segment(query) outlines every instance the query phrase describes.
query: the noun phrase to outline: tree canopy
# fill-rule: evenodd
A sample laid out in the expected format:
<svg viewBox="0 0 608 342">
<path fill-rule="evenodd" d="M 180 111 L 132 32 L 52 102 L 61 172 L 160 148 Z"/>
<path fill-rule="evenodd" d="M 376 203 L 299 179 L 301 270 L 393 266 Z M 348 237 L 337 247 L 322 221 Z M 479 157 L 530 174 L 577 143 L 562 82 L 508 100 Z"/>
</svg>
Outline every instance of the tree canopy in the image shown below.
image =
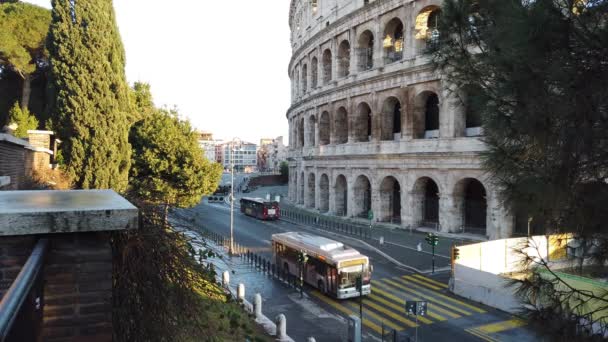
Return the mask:
<svg viewBox="0 0 608 342">
<path fill-rule="evenodd" d="M 481 116 L 488 151 L 483 156 L 486 167 L 503 190 L 504 198 L 515 213 L 523 212 L 536 224 L 553 231 L 599 232 L 608 220 L 605 204 L 608 199 L 608 30 L 608 1 L 544 0 L 529 1 L 509 0 L 446 0 L 443 5 L 439 39 L 432 52 L 433 60 L 453 89 L 469 89 L 466 102 L 475 106 L 469 110 Z"/>
<path fill-rule="evenodd" d="M 14 123 L 18 125 L 18 126 L 14 133 L 15 136 L 21 138 L 28 138 L 27 130 L 34 130 L 38 128 L 38 120 L 34 116 L 30 114 L 28 109 L 21 109 L 18 103 L 15 103 L 13 107 L 9 112 L 9 123 Z"/>
<path fill-rule="evenodd" d="M 16 3 L 6 3 L 0 4 L 0 66 L 4 68 L 10 68 L 23 79 L 21 107 L 27 110 L 29 103 L 31 77 L 40 67 L 44 65 L 43 58 L 45 54 L 45 41 L 49 28 L 51 18 L 50 11 L 44 8 L 34 5 L 21 2 Z"/>
<path fill-rule="evenodd" d="M 66 164 L 66 170 L 73 179 L 77 188 L 111 188 L 121 192 L 127 188 L 131 149 L 128 140 L 128 131 L 133 109 L 124 70 L 125 66 L 125 56 L 123 47 L 115 21 L 115 16 L 111 0 L 96 0 L 77 2 L 66 0 L 53 0 L 52 21 L 49 34 L 48 45 L 51 68 L 51 115 L 56 131 L 63 142 L 61 146 Z"/>
<path fill-rule="evenodd" d="M 130 136 L 130 142 L 133 147 L 132 169 L 130 175 L 130 180 L 133 190 L 137 196 L 155 204 L 183 207 L 190 207 L 199 203 L 203 195 L 213 193 L 218 186 L 221 176 L 222 168 L 219 164 L 210 162 L 204 157 L 204 153 L 198 144 L 195 132 L 187 121 L 180 120 L 175 111 L 158 109 L 151 112 L 147 117 L 133 125 Z"/>
</svg>

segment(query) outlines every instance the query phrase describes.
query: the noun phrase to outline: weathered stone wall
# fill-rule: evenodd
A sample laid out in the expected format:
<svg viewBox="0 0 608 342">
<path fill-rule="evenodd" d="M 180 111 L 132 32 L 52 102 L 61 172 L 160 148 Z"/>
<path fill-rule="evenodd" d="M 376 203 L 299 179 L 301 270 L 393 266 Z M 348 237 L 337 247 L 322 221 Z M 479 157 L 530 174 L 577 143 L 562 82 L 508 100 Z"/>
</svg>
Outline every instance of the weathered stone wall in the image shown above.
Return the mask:
<svg viewBox="0 0 608 342">
<path fill-rule="evenodd" d="M 331 9 L 320 8 L 324 25 L 320 25 L 308 8 L 312 2 L 293 0 L 291 13 L 293 53 L 289 66 L 289 73 L 292 80 L 292 104 L 287 113 L 290 131 L 289 154 L 290 173 L 289 196 L 293 202 L 321 212 L 348 217 L 364 216 L 369 209 L 373 210 L 377 221 L 404 227 L 427 226 L 454 233 L 469 230 L 493 239 L 512 236 L 513 219 L 503 207 L 496 188 L 483 169 L 479 155 L 487 148 L 478 137 L 484 133 L 465 107 L 466 94 L 454 90 L 433 68 L 424 52 L 434 32 L 428 19 L 442 5 L 440 0 L 378 0 L 366 3 L 354 0 L 340 0 Z M 293 24 L 298 15 L 307 16 L 311 26 L 298 30 Z M 351 49 L 339 58 L 340 48 L 346 40 Z M 401 35 L 402 50 L 396 51 L 396 35 Z M 326 68 L 321 65 L 327 51 L 331 57 Z M 348 67 L 348 72 L 339 72 L 340 65 Z"/>
<path fill-rule="evenodd" d="M 48 236 L 50 243 L 43 268 L 44 285 L 43 314 L 43 333 L 42 337 L 44 341 L 112 341 L 112 254 L 108 233 L 81 233 L 79 234 L 64 234 Z M 2 296 L 15 279 L 29 256 L 39 236 L 22 236 L 18 237 L 0 237 L 0 292 Z"/>
</svg>

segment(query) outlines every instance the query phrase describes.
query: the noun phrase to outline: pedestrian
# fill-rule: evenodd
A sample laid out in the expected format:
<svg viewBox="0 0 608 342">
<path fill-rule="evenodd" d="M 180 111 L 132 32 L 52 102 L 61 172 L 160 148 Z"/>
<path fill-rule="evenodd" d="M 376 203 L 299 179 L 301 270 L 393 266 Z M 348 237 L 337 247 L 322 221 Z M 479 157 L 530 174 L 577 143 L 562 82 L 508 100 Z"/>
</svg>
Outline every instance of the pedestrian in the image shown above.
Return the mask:
<svg viewBox="0 0 608 342">
<path fill-rule="evenodd" d="M 417 245 L 417 249 L 420 253 L 422 250 L 422 245 L 420 241 Z"/>
</svg>

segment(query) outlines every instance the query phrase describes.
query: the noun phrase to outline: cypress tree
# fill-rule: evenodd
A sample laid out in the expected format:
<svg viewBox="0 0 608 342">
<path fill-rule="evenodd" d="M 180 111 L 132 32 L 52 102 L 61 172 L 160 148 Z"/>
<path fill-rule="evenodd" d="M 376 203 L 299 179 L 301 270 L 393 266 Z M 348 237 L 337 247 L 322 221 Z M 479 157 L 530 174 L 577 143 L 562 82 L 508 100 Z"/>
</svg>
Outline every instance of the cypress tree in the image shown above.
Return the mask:
<svg viewBox="0 0 608 342">
<path fill-rule="evenodd" d="M 132 113 L 129 90 L 124 71 L 125 57 L 124 50 L 115 20 L 115 15 L 111 0 L 52 0 L 52 19 L 48 41 L 48 46 L 51 68 L 50 82 L 51 86 L 51 115 L 58 135 L 63 140 L 62 149 L 68 174 L 72 177 L 76 187 L 85 189 L 108 188 L 123 191 L 127 188 L 131 148 L 128 141 L 129 118 Z"/>
</svg>

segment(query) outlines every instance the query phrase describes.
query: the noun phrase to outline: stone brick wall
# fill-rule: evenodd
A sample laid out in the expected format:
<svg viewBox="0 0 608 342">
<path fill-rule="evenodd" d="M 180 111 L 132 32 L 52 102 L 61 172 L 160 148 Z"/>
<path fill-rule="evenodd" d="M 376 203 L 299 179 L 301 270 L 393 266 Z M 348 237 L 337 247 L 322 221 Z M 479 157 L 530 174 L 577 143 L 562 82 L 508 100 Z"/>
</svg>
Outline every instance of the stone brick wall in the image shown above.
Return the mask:
<svg viewBox="0 0 608 342">
<path fill-rule="evenodd" d="M 74 341 L 112 341 L 112 253 L 108 233 L 81 233 L 79 234 L 64 234 L 48 236 L 50 243 L 44 266 L 44 288 L 42 334 L 42 340 L 55 342 Z M 20 237 L 0 237 L 0 294 L 3 295 L 14 280 L 29 256 L 39 236 L 24 236 Z"/>
</svg>

